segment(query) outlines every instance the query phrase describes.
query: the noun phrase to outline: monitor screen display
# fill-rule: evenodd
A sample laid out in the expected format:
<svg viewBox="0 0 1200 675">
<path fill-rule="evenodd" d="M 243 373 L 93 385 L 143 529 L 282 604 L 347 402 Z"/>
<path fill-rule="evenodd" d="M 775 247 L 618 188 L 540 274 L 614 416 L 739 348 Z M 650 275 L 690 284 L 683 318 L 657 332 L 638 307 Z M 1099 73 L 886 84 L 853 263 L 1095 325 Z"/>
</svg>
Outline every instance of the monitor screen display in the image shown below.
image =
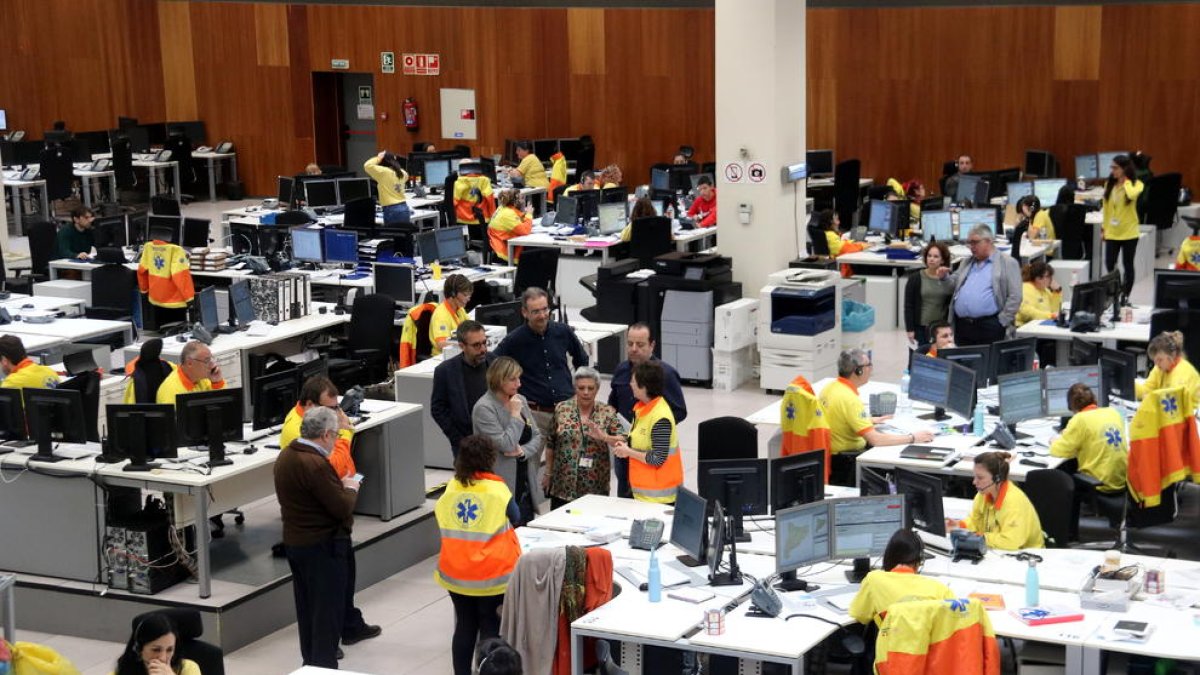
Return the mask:
<svg viewBox="0 0 1200 675">
<path fill-rule="evenodd" d="M 256 312 L 253 305 L 249 282 L 245 281 L 237 281 L 230 285 L 229 290 L 230 298 L 236 319 L 239 325 L 247 325 L 256 320 Z"/>
<path fill-rule="evenodd" d="M 1023 421 L 1042 417 L 1044 409 L 1041 371 L 1030 371 L 999 376 L 998 393 L 1001 419 L 1006 424 L 1015 424 Z"/>
<path fill-rule="evenodd" d="M 557 201 L 554 221 L 556 225 L 567 225 L 574 226 L 577 222 L 577 203 L 575 197 L 568 195 L 560 195 Z"/>
<path fill-rule="evenodd" d="M 946 409 L 955 413 L 963 419 L 971 419 L 975 405 L 975 396 L 977 383 L 975 371 L 959 364 L 950 362 L 950 376 L 949 399 Z"/>
<path fill-rule="evenodd" d="M 677 492 L 671 527 L 670 542 L 698 561 L 704 559 L 704 545 L 707 523 L 707 500 L 681 486 Z"/>
<path fill-rule="evenodd" d="M 1068 184 L 1066 179 L 1046 179 L 1033 182 L 1034 193 L 1039 199 L 1042 208 L 1047 208 L 1055 204 L 1057 200 L 1059 191 Z"/>
<path fill-rule="evenodd" d="M 868 226 L 871 230 L 891 234 L 895 234 L 897 225 L 896 220 L 896 210 L 893 202 L 881 200 L 872 200 L 869 207 Z"/>
<path fill-rule="evenodd" d="M 830 149 L 806 150 L 806 162 L 808 166 L 808 171 L 810 175 L 830 175 L 834 173 L 834 151 Z"/>
<path fill-rule="evenodd" d="M 668 169 L 664 168 L 656 168 L 651 170 L 651 187 L 653 190 L 670 191 L 670 173 Z"/>
<path fill-rule="evenodd" d="M 829 500 L 833 510 L 834 534 L 834 548 L 831 558 L 840 559 L 877 557 L 882 555 L 892 535 L 905 526 L 904 495 L 881 496 Z"/>
<path fill-rule="evenodd" d="M 1056 163 L 1052 154 L 1044 150 L 1025 150 L 1025 160 L 1024 173 L 1028 175 L 1043 177 L 1050 177 L 1056 175 L 1055 170 Z"/>
<path fill-rule="evenodd" d="M 1094 180 L 1100 177 L 1099 171 L 1098 154 L 1089 154 L 1087 155 L 1080 155 L 1075 157 L 1075 170 L 1074 174 L 1087 180 Z"/>
<path fill-rule="evenodd" d="M 998 209 L 989 207 L 990 208 L 978 208 L 962 209 L 959 213 L 959 237 L 964 240 L 968 237 L 970 230 L 977 225 L 987 225 L 996 235 L 1000 219 Z"/>
<path fill-rule="evenodd" d="M 357 199 L 370 198 L 370 179 L 366 178 L 337 179 L 337 185 L 340 203 L 344 204 L 352 200 Z"/>
<path fill-rule="evenodd" d="M 294 260 L 306 262 L 320 263 L 324 261 L 322 253 L 322 228 L 316 227 L 295 227 L 290 230 L 292 246 L 292 256 Z"/>
<path fill-rule="evenodd" d="M 941 241 L 950 241 L 954 239 L 953 228 L 952 211 L 922 211 L 921 218 L 922 237 L 926 241 L 934 240 Z"/>
<path fill-rule="evenodd" d="M 450 159 L 427 159 L 424 164 L 424 178 L 426 186 L 438 187 L 443 186 L 451 171 L 450 163 Z"/>
<path fill-rule="evenodd" d="M 992 349 L 990 345 L 973 345 L 975 346 L 947 348 L 938 350 L 937 358 L 949 360 L 967 367 L 979 374 L 978 385 L 982 387 L 986 385 L 993 372 L 993 368 L 991 363 Z"/>
<path fill-rule="evenodd" d="M 1009 204 L 1014 204 L 1023 197 L 1034 193 L 1034 186 L 1032 182 L 1011 182 L 1007 184 L 1007 199 Z"/>
<path fill-rule="evenodd" d="M 1068 391 L 1074 384 L 1081 383 L 1089 387 L 1098 400 L 1101 401 L 1101 368 L 1097 365 L 1049 369 L 1044 371 L 1044 379 L 1046 406 L 1046 416 L 1059 417 L 1074 415 L 1068 404 Z"/>
<path fill-rule="evenodd" d="M 452 262 L 462 259 L 466 254 L 466 240 L 461 229 L 457 227 L 435 229 L 437 236 L 438 260 L 444 262 Z"/>
<path fill-rule="evenodd" d="M 623 229 L 625 225 L 625 203 L 607 203 L 599 205 L 599 230 L 601 235 L 610 235 L 619 234 Z"/>
<path fill-rule="evenodd" d="M 404 305 L 411 305 L 415 303 L 414 268 L 410 265 L 398 264 L 376 263 L 374 269 L 376 291 L 391 298 L 395 302 Z"/>
<path fill-rule="evenodd" d="M 919 354 L 914 354 L 912 358 L 909 396 L 912 400 L 922 402 L 940 408 L 946 408 L 949 394 L 950 368 L 950 363 L 942 359 L 933 358 Z"/>
<path fill-rule="evenodd" d="M 201 320 L 201 325 L 211 333 L 215 331 L 219 324 L 219 318 L 216 295 L 216 291 L 214 287 L 210 286 L 203 289 L 197 294 L 199 303 Z"/>
<path fill-rule="evenodd" d="M 7 124 L 6 109 L 0 109 L 0 130 L 7 130 Z"/>
<path fill-rule="evenodd" d="M 975 202 L 980 183 L 985 182 L 981 176 L 977 176 L 966 174 L 959 174 L 959 179 L 956 193 L 954 196 L 956 203 L 963 203 L 968 201 Z"/>
<path fill-rule="evenodd" d="M 821 501 L 781 510 L 775 514 L 775 549 L 777 573 L 782 573 L 829 560 L 832 553 L 830 507 L 834 502 Z"/>
<path fill-rule="evenodd" d="M 1102 152 L 1097 154 L 1097 178 L 1104 178 L 1110 175 L 1111 171 L 1111 167 L 1114 163 L 1117 156 L 1128 155 L 1126 151 L 1111 151 L 1107 152 Z"/>
<path fill-rule="evenodd" d="M 339 230 L 327 227 L 323 232 L 324 238 L 325 258 L 326 262 L 337 263 L 356 264 L 358 260 L 358 235 L 356 231 Z"/>
<path fill-rule="evenodd" d="M 436 230 L 426 230 L 418 233 L 415 238 L 416 254 L 420 256 L 424 264 L 428 264 L 439 259 L 438 242 L 438 235 Z"/>
<path fill-rule="evenodd" d="M 305 200 L 308 206 L 315 208 L 336 206 L 338 202 L 337 196 L 336 181 L 330 180 L 304 181 L 305 193 Z"/>
<path fill-rule="evenodd" d="M 277 179 L 277 198 L 280 206 L 285 207 L 292 202 L 293 196 L 294 181 L 291 177 L 279 176 Z"/>
</svg>

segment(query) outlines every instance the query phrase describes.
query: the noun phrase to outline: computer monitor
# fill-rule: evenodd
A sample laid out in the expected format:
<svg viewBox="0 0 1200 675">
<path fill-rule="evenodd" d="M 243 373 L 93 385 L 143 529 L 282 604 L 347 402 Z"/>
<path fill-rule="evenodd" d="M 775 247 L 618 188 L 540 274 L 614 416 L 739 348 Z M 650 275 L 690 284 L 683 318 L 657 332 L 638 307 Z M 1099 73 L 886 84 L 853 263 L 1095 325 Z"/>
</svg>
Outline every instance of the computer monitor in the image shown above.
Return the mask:
<svg viewBox="0 0 1200 675">
<path fill-rule="evenodd" d="M 979 375 L 977 379 L 977 387 L 985 387 L 992 376 L 993 371 L 991 363 L 991 345 L 976 345 L 972 346 L 938 349 L 937 358 L 948 360 L 966 366 Z"/>
<path fill-rule="evenodd" d="M 912 526 L 930 534 L 943 537 L 947 536 L 945 521 L 943 499 L 943 485 L 940 476 L 915 472 L 897 467 L 893 474 L 897 494 L 904 495 L 907 520 Z"/>
<path fill-rule="evenodd" d="M 707 500 L 681 485 L 677 491 L 671 527 L 670 542 L 684 551 L 685 555 L 678 556 L 678 560 L 691 568 L 705 563 L 705 548 L 707 529 Z"/>
<path fill-rule="evenodd" d="M 784 591 L 807 590 L 807 583 L 796 579 L 795 570 L 830 560 L 832 553 L 833 535 L 830 514 L 831 502 L 816 502 L 778 510 L 775 515 L 775 555 L 776 571 L 782 582 L 776 587 Z"/>
<path fill-rule="evenodd" d="M 944 410 L 948 405 L 951 363 L 946 360 L 913 353 L 911 360 L 909 396 L 911 400 L 935 406 L 935 412 L 931 415 L 922 415 L 922 419 L 946 419 Z"/>
<path fill-rule="evenodd" d="M 859 484 L 860 496 L 875 496 L 893 494 L 895 491 L 886 474 L 877 470 L 865 467 L 859 467 Z"/>
<path fill-rule="evenodd" d="M 174 406 L 167 404 L 108 404 L 106 415 L 109 445 L 105 449 L 106 458 L 112 461 L 128 458 L 129 462 L 122 470 L 130 472 L 148 471 L 159 466 L 149 460 L 160 459 L 172 459 L 177 457 L 175 413 Z"/>
<path fill-rule="evenodd" d="M 629 192 L 627 187 L 623 186 L 618 186 L 614 187 L 601 189 L 601 204 L 617 203 L 624 204 L 628 203 Z"/>
<path fill-rule="evenodd" d="M 323 228 L 306 226 L 291 227 L 289 231 L 291 240 L 292 256 L 293 260 L 302 262 L 317 263 L 324 262 L 322 248 Z"/>
<path fill-rule="evenodd" d="M 10 165 L 24 166 L 39 163 L 43 144 L 38 141 L 19 141 L 10 143 L 12 150 L 12 157 L 7 160 Z"/>
<path fill-rule="evenodd" d="M 988 203 L 987 197 L 990 183 L 981 176 L 966 174 L 960 174 L 956 192 L 954 196 L 954 202 L 961 204 L 984 205 Z"/>
<path fill-rule="evenodd" d="M 253 304 L 250 286 L 249 282 L 242 280 L 233 282 L 229 287 L 229 298 L 235 318 L 239 326 L 246 326 L 257 319 L 256 312 Z"/>
<path fill-rule="evenodd" d="M 697 173 L 698 167 L 694 164 L 686 165 L 673 165 L 668 168 L 669 176 L 669 187 L 671 191 L 678 193 L 686 193 L 692 189 L 691 176 Z"/>
<path fill-rule="evenodd" d="M 474 310 L 475 320 L 486 326 L 502 326 L 511 331 L 524 324 L 524 319 L 522 313 L 522 301 L 515 301 L 476 306 Z"/>
<path fill-rule="evenodd" d="M 822 500 L 824 496 L 825 472 L 825 453 L 823 449 L 770 459 L 770 490 L 772 511 L 776 512 L 789 507 Z"/>
<path fill-rule="evenodd" d="M 578 191 L 569 195 L 564 194 L 559 196 L 556 201 L 555 208 L 555 217 L 554 221 L 556 225 L 563 225 L 574 226 L 578 223 L 577 208 L 577 203 L 574 196 Z"/>
<path fill-rule="evenodd" d="M 806 160 L 810 177 L 813 176 L 827 176 L 834 174 L 835 160 L 834 162 L 835 155 L 832 149 L 806 150 Z"/>
<path fill-rule="evenodd" d="M 921 220 L 922 238 L 926 241 L 950 241 L 954 240 L 952 212 L 947 210 L 939 211 L 922 211 Z"/>
<path fill-rule="evenodd" d="M 1102 385 L 1107 399 L 1115 397 L 1128 402 L 1133 402 L 1137 400 L 1135 385 L 1136 367 L 1136 358 L 1134 354 L 1113 349 L 1100 348 L 1099 363 L 1102 374 Z"/>
<path fill-rule="evenodd" d="M 180 243 L 180 231 L 183 219 L 179 216 L 148 215 L 146 223 L 147 231 L 146 241 L 162 241 L 170 243 Z"/>
<path fill-rule="evenodd" d="M 206 127 L 203 121 L 198 120 L 196 121 L 182 121 L 168 122 L 167 126 L 171 129 L 179 128 L 195 146 L 206 145 L 207 141 Z"/>
<path fill-rule="evenodd" d="M 741 575 L 736 562 L 735 548 L 731 549 L 730 566 L 729 572 L 720 572 L 725 545 L 729 543 L 729 525 L 726 512 L 721 502 L 717 501 L 712 502 L 713 516 L 708 538 L 708 544 L 706 552 L 706 560 L 709 570 L 709 584 L 713 586 L 734 585 L 741 585 Z"/>
<path fill-rule="evenodd" d="M 532 151 L 541 161 L 549 161 L 552 156 L 558 152 L 559 142 L 556 137 L 551 139 L 539 139 L 532 141 Z"/>
<path fill-rule="evenodd" d="M 89 132 L 82 132 L 75 134 L 75 140 L 83 144 L 84 146 L 91 155 L 109 153 L 111 150 L 108 131 L 91 131 Z"/>
<path fill-rule="evenodd" d="M 466 240 L 460 227 L 448 227 L 436 229 L 437 236 L 438 260 L 443 263 L 452 263 L 462 260 L 466 255 Z"/>
<path fill-rule="evenodd" d="M 1074 414 L 1069 408 L 1067 393 L 1074 384 L 1081 383 L 1088 386 L 1102 405 L 1106 403 L 1102 383 L 1102 370 L 1098 364 L 1048 369 L 1043 371 L 1045 397 L 1046 415 L 1054 417 L 1068 417 Z"/>
<path fill-rule="evenodd" d="M 1045 417 L 1045 405 L 1043 393 L 1042 371 L 1028 371 L 1003 375 L 998 378 L 998 397 L 1001 422 L 1013 427 L 1020 422 Z"/>
<path fill-rule="evenodd" d="M 1100 344 L 1072 336 L 1069 347 L 1069 366 L 1078 366 L 1093 365 L 1098 364 Z"/>
<path fill-rule="evenodd" d="M 415 248 L 415 254 L 421 257 L 423 262 L 427 265 L 439 259 L 438 242 L 438 238 L 436 230 L 425 230 L 417 233 L 414 238 Z"/>
<path fill-rule="evenodd" d="M 208 467 L 232 464 L 225 456 L 224 442 L 241 440 L 243 436 L 242 414 L 243 410 L 243 394 L 241 388 L 226 388 L 218 390 L 180 394 L 176 399 L 178 443 L 182 446 L 207 446 L 209 453 Z"/>
<path fill-rule="evenodd" d="M 210 286 L 198 291 L 197 296 L 200 313 L 200 324 L 211 333 L 215 333 L 219 325 L 219 318 L 215 287 Z"/>
<path fill-rule="evenodd" d="M 332 228 L 326 228 L 322 231 L 324 247 L 325 261 L 329 263 L 358 264 L 358 232 L 351 230 L 340 230 Z"/>
<path fill-rule="evenodd" d="M 1153 308 L 1160 310 L 1187 311 L 1200 310 L 1200 271 L 1154 269 L 1154 289 Z"/>
<path fill-rule="evenodd" d="M 861 579 L 869 568 L 869 558 L 882 556 L 892 535 L 905 526 L 905 495 L 898 494 L 883 496 L 850 498 L 830 500 L 834 529 L 832 559 L 856 559 L 855 570 L 847 572 L 847 577 L 853 581 Z"/>
<path fill-rule="evenodd" d="M 438 188 L 443 186 L 451 171 L 450 160 L 442 158 L 436 159 L 427 159 L 424 163 L 424 172 L 423 177 L 426 185 L 431 187 Z"/>
<path fill-rule="evenodd" d="M 48 144 L 53 143 L 63 144 L 70 140 L 72 136 L 71 132 L 66 130 L 48 130 L 43 133 L 43 141 Z"/>
<path fill-rule="evenodd" d="M 666 168 L 651 168 L 651 188 L 655 191 L 670 191 L 670 171 Z"/>
<path fill-rule="evenodd" d="M 1110 174 L 1110 168 L 1115 161 L 1116 157 L 1122 155 L 1129 155 L 1128 151 L 1110 151 L 1097 153 L 1097 178 L 1107 178 Z"/>
<path fill-rule="evenodd" d="M 374 268 L 375 284 L 376 292 L 391 298 L 396 303 L 406 306 L 415 305 L 416 299 L 414 276 L 414 269 L 412 265 L 405 264 L 375 263 Z"/>
<path fill-rule="evenodd" d="M 82 393 L 76 390 L 27 388 L 23 390 L 23 402 L 31 439 L 37 443 L 37 451 L 30 459 L 46 462 L 55 462 L 63 459 L 52 454 L 54 443 L 85 443 L 88 439 Z"/>
<path fill-rule="evenodd" d="M 184 217 L 182 227 L 182 246 L 185 248 L 203 248 L 209 245 L 209 237 L 211 222 L 209 219 L 205 219 Z"/>
<path fill-rule="evenodd" d="M 959 238 L 965 241 L 969 236 L 970 230 L 977 225 L 987 225 L 998 239 L 1002 230 L 1003 215 L 1001 210 L 997 207 L 964 208 L 959 211 Z"/>
<path fill-rule="evenodd" d="M 301 386 L 311 378 L 317 376 L 327 376 L 329 371 L 328 363 L 328 359 L 324 357 L 320 357 L 301 363 L 297 365 L 298 380 Z"/>
<path fill-rule="evenodd" d="M 305 191 L 305 201 L 308 206 L 314 208 L 332 207 L 338 205 L 337 188 L 336 180 L 305 180 L 303 183 Z"/>
<path fill-rule="evenodd" d="M 624 228 L 626 224 L 626 204 L 622 202 L 616 203 L 601 203 L 599 209 L 599 233 L 602 235 L 612 235 L 619 234 Z"/>
<path fill-rule="evenodd" d="M 965 419 L 971 419 L 975 406 L 978 385 L 975 371 L 958 363 L 950 362 L 950 378 L 949 399 L 947 409 Z"/>
<path fill-rule="evenodd" d="M 988 375 L 993 378 L 997 376 L 1013 373 L 1023 372 L 1032 370 L 1037 356 L 1037 338 L 1017 338 L 997 342 L 992 344 L 991 370 Z"/>
<path fill-rule="evenodd" d="M 123 247 L 127 244 L 126 215 L 96 217 L 93 223 L 93 244 L 97 249 L 109 247 Z"/>
<path fill-rule="evenodd" d="M 1071 305 L 1071 313 L 1073 318 L 1077 312 L 1088 312 L 1093 314 L 1098 323 L 1104 319 L 1105 312 L 1110 302 L 1110 283 L 1104 280 L 1097 280 L 1078 284 L 1072 288 Z"/>
<path fill-rule="evenodd" d="M 744 459 L 704 460 L 698 463 L 697 480 L 699 494 L 710 501 L 720 501 L 727 509 L 733 521 L 733 537 L 739 541 L 750 541 L 741 526 L 743 515 L 767 514 L 768 501 L 768 460 L 757 459 Z"/>
<path fill-rule="evenodd" d="M 339 203 L 344 204 L 354 199 L 371 198 L 370 185 L 371 180 L 367 178 L 345 178 L 336 180 Z"/>
<path fill-rule="evenodd" d="M 1098 154 L 1088 154 L 1075 156 L 1074 173 L 1075 176 L 1084 178 L 1086 180 L 1096 180 L 1100 178 Z"/>
<path fill-rule="evenodd" d="M 1057 176 L 1057 163 L 1054 157 L 1050 152 L 1043 150 L 1026 150 L 1025 154 L 1024 173 L 1027 175 L 1046 178 L 1051 178 Z"/>
<path fill-rule="evenodd" d="M 1033 194 L 1038 197 L 1042 208 L 1048 208 L 1056 203 L 1059 191 L 1067 185 L 1067 180 L 1062 178 L 1056 178 L 1054 179 L 1047 179 L 1037 180 L 1033 182 Z"/>
<path fill-rule="evenodd" d="M 599 207 L 602 195 L 600 190 L 579 190 L 574 192 L 570 195 L 575 199 L 575 213 L 577 220 L 587 224 L 593 218 L 598 216 Z"/>
<path fill-rule="evenodd" d="M 1032 182 L 1027 181 L 1021 182 L 1013 182 L 1007 183 L 1006 188 L 1007 202 L 1014 205 L 1023 197 L 1029 195 L 1034 194 L 1034 187 Z"/>
<path fill-rule="evenodd" d="M 149 152 L 151 145 L 151 141 L 149 131 L 145 126 L 136 125 L 122 128 L 116 133 L 118 137 L 123 136 L 129 140 L 131 152 L 136 153 L 144 153 Z M 110 133 L 110 144 L 112 137 Z"/>
<path fill-rule="evenodd" d="M 6 109 L 0 109 L 0 130 L 7 130 L 8 128 L 7 124 Z"/>
<path fill-rule="evenodd" d="M 870 230 L 893 235 L 897 234 L 898 227 L 897 210 L 894 202 L 883 200 L 871 200 L 868 209 L 868 226 Z"/>
<path fill-rule="evenodd" d="M 251 391 L 253 415 L 252 424 L 254 430 L 264 429 L 282 424 L 287 415 L 296 405 L 301 384 L 297 367 L 279 372 L 260 376 L 254 379 Z"/>
<path fill-rule="evenodd" d="M 287 208 L 293 201 L 293 194 L 295 183 L 292 177 L 281 176 L 277 176 L 277 199 L 280 207 Z"/>
<path fill-rule="evenodd" d="M 7 441 L 23 441 L 26 437 L 27 427 L 22 398 L 22 389 L 16 388 L 0 388 L 0 439 Z M 0 455 L 8 451 L 0 447 Z"/>
</svg>

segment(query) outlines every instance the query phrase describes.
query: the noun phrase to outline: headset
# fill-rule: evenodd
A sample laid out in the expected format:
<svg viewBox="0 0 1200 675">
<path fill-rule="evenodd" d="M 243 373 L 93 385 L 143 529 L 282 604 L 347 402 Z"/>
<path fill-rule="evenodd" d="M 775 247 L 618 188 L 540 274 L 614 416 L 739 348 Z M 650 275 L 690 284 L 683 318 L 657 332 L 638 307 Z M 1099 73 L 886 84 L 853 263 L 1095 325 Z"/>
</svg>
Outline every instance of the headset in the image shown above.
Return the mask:
<svg viewBox="0 0 1200 675">
<path fill-rule="evenodd" d="M 1035 195 L 1029 194 L 1020 198 L 1016 204 L 1019 215 L 1021 208 L 1027 205 L 1031 207 L 1034 214 L 1041 210 L 1041 204 L 1040 199 Z"/>
<path fill-rule="evenodd" d="M 868 363 L 866 364 L 856 364 L 854 371 L 854 375 L 858 376 L 862 376 L 865 368 L 870 366 L 872 364 Z"/>
<path fill-rule="evenodd" d="M 130 642 L 130 648 L 133 654 L 140 655 L 142 646 L 139 640 L 139 635 L 141 630 L 144 625 L 146 618 L 141 618 L 134 628 L 132 638 Z"/>
</svg>

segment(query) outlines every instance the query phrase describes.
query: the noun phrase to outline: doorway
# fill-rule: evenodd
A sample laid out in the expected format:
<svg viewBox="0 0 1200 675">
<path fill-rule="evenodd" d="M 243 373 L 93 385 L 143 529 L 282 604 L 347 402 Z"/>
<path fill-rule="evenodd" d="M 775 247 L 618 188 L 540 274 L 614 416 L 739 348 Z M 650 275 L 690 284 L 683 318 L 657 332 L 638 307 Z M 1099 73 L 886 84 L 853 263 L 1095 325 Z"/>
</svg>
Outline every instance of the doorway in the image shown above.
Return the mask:
<svg viewBox="0 0 1200 675">
<path fill-rule="evenodd" d="M 315 161 L 324 168 L 340 167 L 349 171 L 360 172 L 363 162 L 378 153 L 374 114 L 375 99 L 372 73 L 314 72 L 312 76 L 313 81 Z"/>
</svg>

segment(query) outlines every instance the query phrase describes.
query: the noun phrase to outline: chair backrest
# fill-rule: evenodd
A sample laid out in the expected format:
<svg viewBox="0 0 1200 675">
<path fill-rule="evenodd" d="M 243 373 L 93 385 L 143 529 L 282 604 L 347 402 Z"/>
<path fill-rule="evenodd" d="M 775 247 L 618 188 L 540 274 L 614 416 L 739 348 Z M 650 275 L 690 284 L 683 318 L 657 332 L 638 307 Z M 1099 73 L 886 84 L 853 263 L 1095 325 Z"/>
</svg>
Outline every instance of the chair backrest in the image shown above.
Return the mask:
<svg viewBox="0 0 1200 675">
<path fill-rule="evenodd" d="M 1126 524 L 1128 528 L 1137 529 L 1152 527 L 1168 524 L 1174 521 L 1178 513 L 1178 487 L 1181 483 L 1176 483 L 1162 489 L 1159 505 L 1152 507 L 1141 507 L 1128 496 L 1128 500 Z"/>
<path fill-rule="evenodd" d="M 55 223 L 43 221 L 31 224 L 28 233 L 32 273 L 40 275 L 49 275 L 49 263 L 54 253 L 56 243 L 57 227 Z"/>
<path fill-rule="evenodd" d="M 558 203 L 559 198 L 569 186 L 565 185 L 561 185 L 554 188 L 552 192 L 550 201 L 554 203 Z"/>
<path fill-rule="evenodd" d="M 1038 515 L 1043 530 L 1048 536 L 1054 547 L 1064 548 L 1068 546 L 1072 527 L 1071 517 L 1074 498 L 1075 484 L 1070 475 L 1057 469 L 1041 469 L 1028 472 L 1022 487 Z"/>
<path fill-rule="evenodd" d="M 1142 222 L 1155 225 L 1159 230 L 1173 227 L 1178 208 L 1179 194 L 1182 184 L 1182 176 L 1178 173 L 1168 173 L 1155 176 L 1151 178 L 1145 188 L 1147 195 L 1145 216 Z"/>
<path fill-rule="evenodd" d="M 671 251 L 673 247 L 671 227 L 671 219 L 664 217 L 654 216 L 633 220 L 631 226 L 630 257 L 638 259 L 644 267 L 650 265 L 655 257 Z"/>
<path fill-rule="evenodd" d="M 1073 260 L 1089 259 L 1092 245 L 1091 228 L 1086 222 L 1086 207 L 1078 204 L 1065 204 L 1051 206 L 1049 210 L 1050 219 L 1054 226 L 1056 236 L 1061 242 L 1061 258 Z"/>
<path fill-rule="evenodd" d="M 806 227 L 809 246 L 813 255 L 818 255 L 827 256 L 831 255 L 827 239 L 823 230 L 815 224 L 811 224 Z"/>
<path fill-rule="evenodd" d="M 876 642 L 875 659 L 876 672 L 967 673 L 983 675 L 999 675 L 1001 668 L 1000 650 L 990 619 L 978 598 L 964 598 L 952 600 L 916 600 L 897 602 L 889 606 Z"/>
<path fill-rule="evenodd" d="M 119 136 L 112 140 L 111 144 L 112 156 L 112 163 L 118 188 L 132 188 L 136 183 L 136 178 L 133 170 L 131 142 L 127 137 Z"/>
<path fill-rule="evenodd" d="M 65 199 L 71 195 L 74 178 L 73 173 L 73 167 L 71 155 L 63 148 L 57 145 L 47 147 L 41 152 L 39 169 L 41 177 L 46 180 L 46 187 L 49 199 L 54 200 Z"/>
<path fill-rule="evenodd" d="M 758 457 L 757 427 L 742 417 L 725 416 L 702 421 L 698 427 L 698 445 L 697 456 L 699 461 L 718 459 L 745 459 Z"/>
<path fill-rule="evenodd" d="M 850 227 L 855 224 L 854 218 L 860 202 L 859 195 L 859 182 L 861 174 L 861 162 L 857 159 L 850 159 L 838 163 L 834 170 L 834 197 L 835 209 L 839 215 L 843 227 Z"/>
<path fill-rule="evenodd" d="M 348 341 L 350 349 L 377 349 L 390 353 L 391 347 L 395 304 L 393 299 L 383 294 L 376 293 L 358 296 L 354 302 L 348 332 Z"/>
<path fill-rule="evenodd" d="M 276 225 L 304 225 L 313 222 L 311 216 L 306 212 L 302 210 L 290 210 L 282 212 L 276 216 Z"/>
<path fill-rule="evenodd" d="M 137 288 L 136 272 L 122 264 L 105 264 L 92 271 L 92 307 L 116 310 L 132 314 L 134 298 L 133 293 Z"/>
<path fill-rule="evenodd" d="M 529 287 L 538 287 L 551 291 L 556 287 L 556 281 L 558 265 L 561 249 L 557 248 L 536 247 L 524 250 L 518 261 L 514 284 L 514 294 L 519 295 Z"/>
<path fill-rule="evenodd" d="M 172 196 L 158 195 L 151 200 L 151 213 L 155 215 L 174 216 L 181 216 L 181 209 L 179 200 Z"/>
<path fill-rule="evenodd" d="M 375 201 L 368 197 L 347 201 L 344 206 L 344 213 L 343 228 L 363 231 L 373 231 L 375 227 Z"/>
</svg>

